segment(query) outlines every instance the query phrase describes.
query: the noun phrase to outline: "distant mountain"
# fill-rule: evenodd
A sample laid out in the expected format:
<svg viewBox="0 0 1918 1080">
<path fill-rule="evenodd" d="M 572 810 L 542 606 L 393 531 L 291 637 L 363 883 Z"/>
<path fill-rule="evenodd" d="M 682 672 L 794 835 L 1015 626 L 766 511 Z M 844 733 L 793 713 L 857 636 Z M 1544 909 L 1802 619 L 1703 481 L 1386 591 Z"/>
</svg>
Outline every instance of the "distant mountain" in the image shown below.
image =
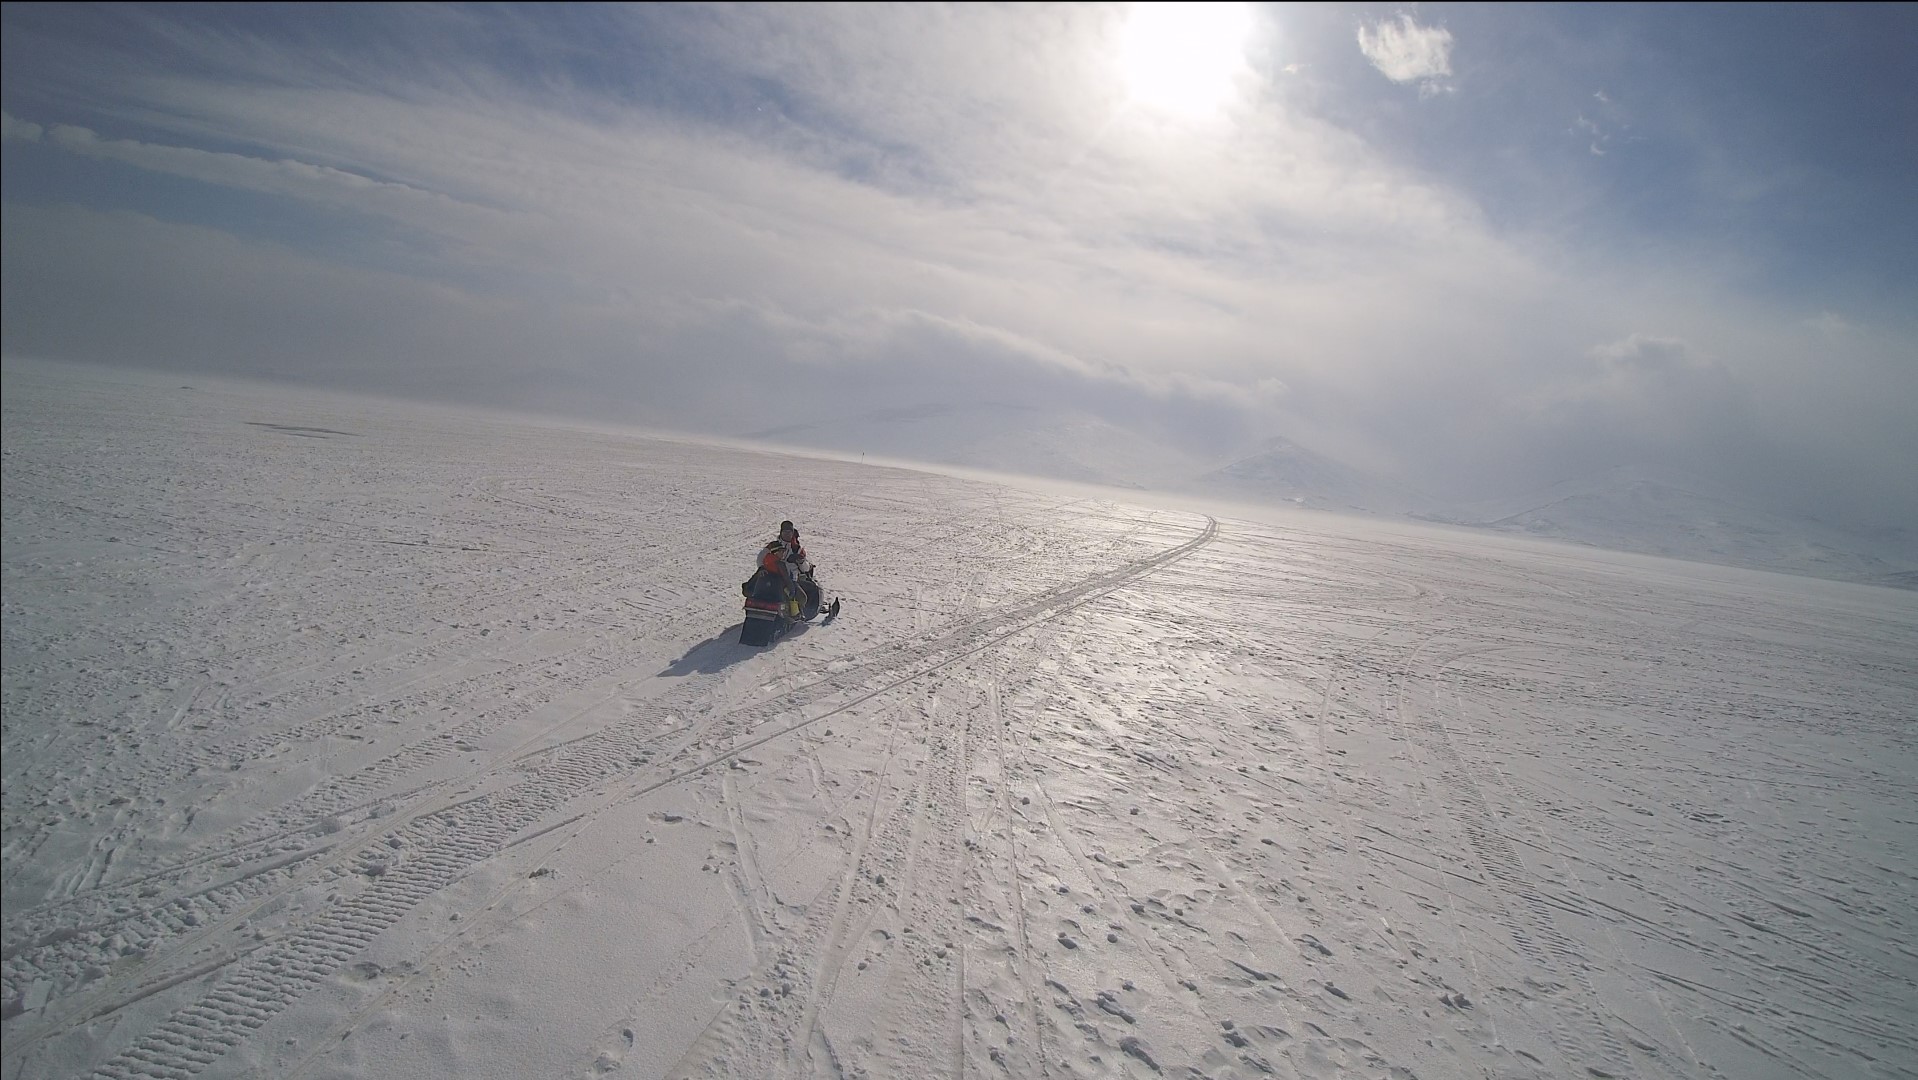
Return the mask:
<svg viewBox="0 0 1918 1080">
<path fill-rule="evenodd" d="M 1821 577 L 1910 587 L 1918 561 L 1895 541 L 1859 536 L 1810 519 L 1783 516 L 1751 507 L 1739 497 L 1691 476 L 1616 468 L 1600 475 L 1564 481 L 1525 495 L 1487 501 L 1416 515 L 1431 520 L 1582 543 L 1603 548 Z"/>
<path fill-rule="evenodd" d="M 1361 511 L 1395 516 L 1426 507 L 1430 502 L 1409 488 L 1360 471 L 1298 445 L 1280 436 L 1266 439 L 1253 453 L 1196 477 L 1195 485 L 1208 493 L 1257 502 L 1283 502 L 1311 508 Z"/>
<path fill-rule="evenodd" d="M 775 444 L 1132 488 L 1159 488 L 1191 474 L 1200 463 L 1189 454 L 1085 413 L 990 403 L 960 405 L 930 404 L 879 410 L 821 422 L 787 426 L 753 433 L 749 438 Z"/>
</svg>

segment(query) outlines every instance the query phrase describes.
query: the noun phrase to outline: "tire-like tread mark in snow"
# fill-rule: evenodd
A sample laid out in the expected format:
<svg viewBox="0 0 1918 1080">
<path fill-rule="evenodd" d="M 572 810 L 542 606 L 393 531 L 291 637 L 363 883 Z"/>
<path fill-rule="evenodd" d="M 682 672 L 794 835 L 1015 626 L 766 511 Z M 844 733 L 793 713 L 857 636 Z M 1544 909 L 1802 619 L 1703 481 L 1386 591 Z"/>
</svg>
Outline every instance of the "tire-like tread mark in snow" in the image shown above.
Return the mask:
<svg viewBox="0 0 1918 1080">
<path fill-rule="evenodd" d="M 184 1007 L 101 1066 L 95 1075 L 121 1080 L 195 1075 L 335 972 L 417 904 L 508 844 L 517 834 L 581 794 L 633 770 L 634 733 L 614 728 L 570 744 L 564 752 L 549 755 L 528 777 L 513 786 L 420 816 L 393 831 L 386 852 L 367 846 L 344 857 L 359 857 L 372 881 L 364 891 L 325 910 L 274 947 L 239 963 L 195 1004 Z M 913 671 L 831 710 L 702 761 L 632 793 L 635 798 L 702 772 L 766 740 L 783 735 L 983 650 L 1038 622 L 1057 616 L 1203 547 L 1217 536 L 1217 521 L 1208 516 L 1202 533 L 1186 543 L 1103 574 L 1053 590 L 924 645 L 903 650 L 894 663 Z M 781 701 L 742 712 L 774 711 L 790 708 Z"/>
</svg>

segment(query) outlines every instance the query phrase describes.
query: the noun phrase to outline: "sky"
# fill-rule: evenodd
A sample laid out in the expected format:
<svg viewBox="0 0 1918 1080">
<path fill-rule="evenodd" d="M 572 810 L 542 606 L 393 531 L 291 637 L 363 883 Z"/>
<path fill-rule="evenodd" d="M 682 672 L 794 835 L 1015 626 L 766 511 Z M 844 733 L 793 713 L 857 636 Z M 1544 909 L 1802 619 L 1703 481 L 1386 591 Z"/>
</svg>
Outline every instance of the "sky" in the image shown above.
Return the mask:
<svg viewBox="0 0 1918 1080">
<path fill-rule="evenodd" d="M 161 366 L 732 435 L 927 403 L 992 403 L 1088 413 L 1197 456 L 1224 460 L 1275 434 L 1446 498 L 1481 498 L 1622 468 L 1693 476 L 1776 509 L 1868 529 L 1918 525 L 1918 82 L 1910 75 L 1918 5 L 1321 5 L 819 6 L 7 5 L 0 9 L 0 195 L 4 200 L 0 349 L 5 355 Z"/>
</svg>

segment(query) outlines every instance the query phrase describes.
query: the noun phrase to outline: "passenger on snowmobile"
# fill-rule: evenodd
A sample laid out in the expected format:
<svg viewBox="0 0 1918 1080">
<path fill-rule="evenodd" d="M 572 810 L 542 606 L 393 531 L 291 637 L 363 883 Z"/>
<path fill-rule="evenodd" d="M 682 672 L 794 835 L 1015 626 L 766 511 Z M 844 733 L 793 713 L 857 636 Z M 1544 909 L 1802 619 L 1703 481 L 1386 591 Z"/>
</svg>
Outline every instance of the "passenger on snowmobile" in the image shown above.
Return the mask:
<svg viewBox="0 0 1918 1080">
<path fill-rule="evenodd" d="M 753 581 L 748 583 L 750 594 L 778 600 L 787 610 L 792 607 L 798 594 L 796 585 L 786 558 L 787 550 L 783 541 L 774 540 L 766 543 L 759 553 L 758 565 Z"/>
<path fill-rule="evenodd" d="M 789 519 L 781 522 L 778 538 L 766 543 L 759 554 L 759 570 L 766 578 L 778 584 L 781 600 L 786 604 L 788 615 L 797 615 L 805 599 L 805 594 L 800 583 L 800 575 L 809 572 L 811 567 L 800 544 L 798 531 Z"/>
</svg>

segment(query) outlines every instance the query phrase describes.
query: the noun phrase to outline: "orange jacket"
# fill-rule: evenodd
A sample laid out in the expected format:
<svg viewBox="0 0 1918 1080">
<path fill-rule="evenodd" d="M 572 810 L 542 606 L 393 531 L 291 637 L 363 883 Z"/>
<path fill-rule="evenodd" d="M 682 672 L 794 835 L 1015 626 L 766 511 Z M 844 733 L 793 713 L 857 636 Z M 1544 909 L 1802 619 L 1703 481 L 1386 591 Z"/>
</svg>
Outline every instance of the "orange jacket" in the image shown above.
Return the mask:
<svg viewBox="0 0 1918 1080">
<path fill-rule="evenodd" d="M 789 578 L 790 574 L 787 564 L 787 547 L 783 541 L 775 540 L 767 543 L 762 549 L 759 559 L 760 567 L 767 573 L 783 579 Z"/>
</svg>

